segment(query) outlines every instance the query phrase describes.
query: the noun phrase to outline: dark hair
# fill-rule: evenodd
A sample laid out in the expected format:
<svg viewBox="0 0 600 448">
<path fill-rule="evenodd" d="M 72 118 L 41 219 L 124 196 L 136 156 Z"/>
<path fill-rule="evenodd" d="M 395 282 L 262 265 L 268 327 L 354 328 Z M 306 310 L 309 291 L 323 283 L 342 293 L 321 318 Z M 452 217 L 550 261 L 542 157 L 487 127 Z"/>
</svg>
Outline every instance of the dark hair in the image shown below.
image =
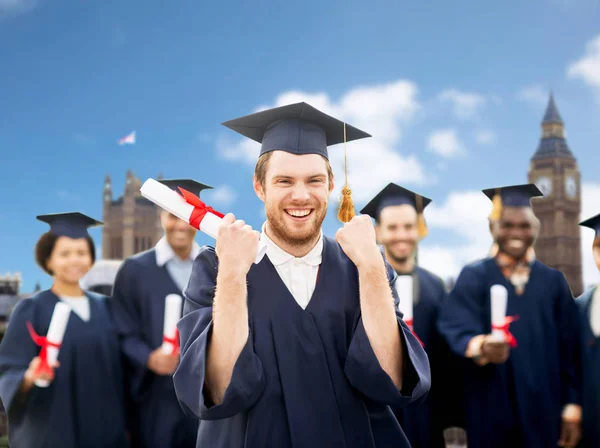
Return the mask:
<svg viewBox="0 0 600 448">
<path fill-rule="evenodd" d="M 50 232 L 46 232 L 40 237 L 35 246 L 35 259 L 37 263 L 45 272 L 51 276 L 53 276 L 53 272 L 47 267 L 47 263 L 51 256 L 59 236 L 56 235 Z M 89 235 L 86 239 L 87 240 L 92 260 L 92 265 L 95 261 L 95 246 L 93 240 Z"/>
</svg>

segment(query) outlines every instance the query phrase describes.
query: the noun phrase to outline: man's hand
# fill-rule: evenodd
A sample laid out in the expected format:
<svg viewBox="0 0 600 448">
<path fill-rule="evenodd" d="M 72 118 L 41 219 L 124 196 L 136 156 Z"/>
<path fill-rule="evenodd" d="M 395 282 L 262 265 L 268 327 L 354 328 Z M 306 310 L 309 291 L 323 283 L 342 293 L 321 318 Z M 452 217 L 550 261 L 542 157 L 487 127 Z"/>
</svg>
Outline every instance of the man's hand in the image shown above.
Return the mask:
<svg viewBox="0 0 600 448">
<path fill-rule="evenodd" d="M 162 347 L 160 347 L 153 351 L 150 355 L 147 362 L 147 367 L 152 371 L 158 375 L 166 376 L 171 375 L 174 373 L 179 363 L 179 356 L 175 356 L 170 354 L 166 354 L 162 352 Z"/>
<path fill-rule="evenodd" d="M 356 216 L 336 232 L 336 239 L 345 253 L 358 268 L 365 265 L 376 265 L 383 262 L 383 258 L 377 246 L 375 231 L 371 218 L 367 215 Z"/>
<path fill-rule="evenodd" d="M 487 335 L 485 338 L 481 347 L 481 355 L 489 362 L 495 364 L 501 364 L 505 363 L 508 359 L 510 355 L 510 347 L 507 341 L 499 341 L 492 339 L 491 335 Z"/>
<path fill-rule="evenodd" d="M 562 422 L 560 439 L 558 442 L 558 446 L 565 448 L 575 448 L 581 439 L 582 430 L 581 429 L 581 423 L 572 421 L 563 420 Z"/>
<path fill-rule="evenodd" d="M 236 220 L 234 215 L 230 213 L 225 215 L 219 228 L 216 243 L 215 250 L 219 259 L 219 270 L 223 268 L 237 270 L 245 275 L 250 269 L 256 258 L 258 250 L 258 245 L 260 234 L 254 230 L 242 220 Z"/>
</svg>

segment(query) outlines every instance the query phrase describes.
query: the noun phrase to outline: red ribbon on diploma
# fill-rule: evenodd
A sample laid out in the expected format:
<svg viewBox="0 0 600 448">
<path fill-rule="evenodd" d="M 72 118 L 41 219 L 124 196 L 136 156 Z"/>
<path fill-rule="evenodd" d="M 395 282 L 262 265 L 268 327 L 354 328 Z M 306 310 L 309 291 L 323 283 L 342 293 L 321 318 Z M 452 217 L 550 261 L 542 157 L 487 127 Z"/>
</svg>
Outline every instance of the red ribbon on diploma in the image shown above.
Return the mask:
<svg viewBox="0 0 600 448">
<path fill-rule="evenodd" d="M 175 330 L 175 334 L 173 338 L 169 338 L 168 336 L 164 335 L 163 338 L 163 342 L 169 343 L 172 344 L 173 348 L 171 355 L 173 356 L 178 355 L 180 351 L 180 347 L 179 334 L 177 327 Z"/>
<path fill-rule="evenodd" d="M 518 320 L 519 316 L 506 316 L 505 320 L 503 325 L 492 325 L 492 330 L 499 330 L 503 332 L 505 336 L 506 340 L 509 344 L 511 348 L 515 348 L 518 344 L 516 339 L 512 333 L 510 333 L 509 328 L 510 324 L 517 320 Z"/>
<path fill-rule="evenodd" d="M 195 207 L 189 219 L 189 224 L 200 231 L 200 224 L 204 217 L 208 212 L 212 213 L 221 218 L 225 215 L 219 212 L 218 212 L 211 207 L 206 205 L 198 196 L 180 187 L 178 187 L 184 200 L 191 205 Z"/>
<path fill-rule="evenodd" d="M 39 354 L 40 362 L 37 368 L 35 373 L 38 374 L 44 372 L 50 375 L 54 374 L 53 373 L 53 369 L 49 366 L 48 362 L 47 353 L 47 348 L 50 347 L 60 348 L 61 344 L 57 344 L 50 341 L 44 336 L 39 336 L 35 331 L 31 323 L 27 322 L 26 324 L 33 342 L 42 348 Z"/>
<path fill-rule="evenodd" d="M 424 343 L 423 343 L 415 332 L 413 326 L 413 319 L 409 319 L 411 320 L 405 320 L 405 322 L 408 326 L 410 329 L 412 333 L 421 345 L 423 347 L 425 347 Z"/>
</svg>

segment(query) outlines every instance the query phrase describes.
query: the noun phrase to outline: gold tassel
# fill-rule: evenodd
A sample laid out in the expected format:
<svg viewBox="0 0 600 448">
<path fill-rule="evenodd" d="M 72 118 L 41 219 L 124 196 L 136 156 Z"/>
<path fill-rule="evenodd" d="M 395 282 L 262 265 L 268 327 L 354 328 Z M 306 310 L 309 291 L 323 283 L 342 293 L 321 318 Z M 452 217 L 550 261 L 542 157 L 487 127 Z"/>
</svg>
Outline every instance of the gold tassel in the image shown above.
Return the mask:
<svg viewBox="0 0 600 448">
<path fill-rule="evenodd" d="M 428 234 L 428 229 L 424 218 L 423 211 L 422 202 L 422 198 L 420 195 L 416 195 L 417 209 L 418 216 L 417 217 L 417 224 L 418 234 L 420 239 L 424 239 Z"/>
<path fill-rule="evenodd" d="M 338 220 L 344 223 L 348 222 L 355 216 L 355 212 L 353 200 L 351 196 L 351 189 L 346 185 L 342 191 L 342 197 L 341 202 L 338 213 Z"/>
<path fill-rule="evenodd" d="M 489 217 L 491 220 L 495 221 L 499 221 L 502 215 L 502 208 L 503 208 L 501 196 L 499 192 L 497 192 L 493 197 L 492 203 L 493 205 L 492 211 Z"/>
<path fill-rule="evenodd" d="M 342 196 L 338 213 L 338 219 L 343 223 L 349 222 L 356 214 L 354 209 L 354 205 L 353 200 L 351 196 L 352 192 L 348 185 L 347 164 L 346 141 L 346 125 L 344 122 L 344 154 L 345 176 L 345 185 L 342 191 Z"/>
</svg>

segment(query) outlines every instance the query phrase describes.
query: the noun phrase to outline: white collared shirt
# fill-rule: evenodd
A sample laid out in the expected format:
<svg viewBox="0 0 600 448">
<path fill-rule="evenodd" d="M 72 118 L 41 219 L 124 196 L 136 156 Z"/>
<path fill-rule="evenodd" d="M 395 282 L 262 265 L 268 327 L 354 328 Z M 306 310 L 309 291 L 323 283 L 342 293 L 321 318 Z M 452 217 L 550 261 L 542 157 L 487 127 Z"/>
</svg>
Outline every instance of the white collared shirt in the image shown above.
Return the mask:
<svg viewBox="0 0 600 448">
<path fill-rule="evenodd" d="M 590 325 L 593 333 L 596 337 L 600 337 L 600 284 L 597 285 L 593 294 L 592 301 L 590 307 Z"/>
<path fill-rule="evenodd" d="M 165 237 L 162 237 L 155 246 L 156 259 L 157 265 L 160 267 L 165 266 L 176 285 L 183 291 L 187 286 L 192 270 L 193 262 L 200 252 L 200 247 L 194 240 L 189 257 L 184 260 L 180 259 L 175 253 L 169 244 Z"/>
<path fill-rule="evenodd" d="M 267 249 L 266 255 L 274 266 L 282 280 L 300 307 L 304 310 L 309 302 L 315 289 L 319 267 L 322 261 L 323 241 L 323 237 L 322 233 L 314 248 L 306 255 L 300 258 L 294 256 L 286 252 L 269 239 L 265 232 L 266 223 L 262 226 L 261 240 L 265 242 Z"/>
<path fill-rule="evenodd" d="M 80 297 L 60 296 L 61 301 L 67 304 L 71 309 L 75 313 L 85 322 L 89 322 L 91 312 L 90 305 L 88 297 L 84 295 Z"/>
</svg>

